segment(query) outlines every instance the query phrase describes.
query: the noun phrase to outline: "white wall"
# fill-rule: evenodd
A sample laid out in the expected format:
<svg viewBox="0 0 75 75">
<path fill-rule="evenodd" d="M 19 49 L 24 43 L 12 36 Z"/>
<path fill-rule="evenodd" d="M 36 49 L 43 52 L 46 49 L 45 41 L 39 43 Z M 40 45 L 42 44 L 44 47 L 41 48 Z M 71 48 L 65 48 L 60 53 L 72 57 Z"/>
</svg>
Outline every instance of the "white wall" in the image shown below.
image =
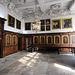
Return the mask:
<svg viewBox="0 0 75 75">
<path fill-rule="evenodd" d="M 51 24 L 50 27 L 51 25 L 51 30 L 49 31 L 38 31 L 37 33 L 54 33 L 65 32 L 71 32 L 75 31 L 75 15 L 65 15 L 67 16 L 62 16 L 52 17 L 48 18 L 50 17 L 45 17 L 45 19 L 51 19 Z M 72 24 L 73 28 L 63 29 L 62 28 L 62 19 L 65 18 L 72 18 Z M 55 19 L 61 19 L 61 29 L 52 29 L 52 20 Z M 36 33 L 36 32 L 32 30 L 30 31 L 24 31 L 26 30 L 22 31 L 26 34 L 36 34 Z M 34 20 L 30 19 L 31 22 Z M 25 22 L 28 22 L 29 20 L 28 21 L 26 20 Z"/>
<path fill-rule="evenodd" d="M 51 26 L 51 30 L 49 31 L 38 31 L 37 33 L 53 33 L 64 32 L 71 32 L 75 31 L 75 15 L 66 15 L 66 16 L 52 17 L 47 16 L 49 17 L 45 17 L 45 19 L 49 19 L 50 17 L 51 21 L 51 25 L 49 26 Z M 8 13 L 9 14 L 14 17 L 15 17 L 15 28 L 8 26 L 8 21 L 6 23 L 5 21 L 4 30 L 15 32 L 26 34 L 36 34 L 36 33 L 36 32 L 32 30 L 32 26 L 31 25 L 31 30 L 25 31 L 25 22 L 30 22 L 34 21 L 34 17 L 32 20 L 32 18 L 27 20 L 23 20 L 22 17 L 21 17 L 16 13 L 13 11 L 7 9 L 7 7 L 6 7 L 1 4 L 0 5 L 0 17 L 5 18 L 8 20 Z M 62 29 L 62 19 L 65 18 L 72 18 L 72 22 L 73 28 L 66 29 Z M 55 19 L 61 19 L 61 29 L 52 29 L 52 20 Z M 17 29 L 16 28 L 16 19 L 20 20 L 21 22 L 21 30 Z M 40 18 L 39 19 L 40 21 Z"/>
<path fill-rule="evenodd" d="M 5 5 L 0 4 L 0 17 L 7 19 L 7 21 L 6 21 L 4 26 L 4 30 L 15 32 L 19 33 L 23 33 L 23 28 L 24 22 L 21 16 L 20 18 L 19 15 L 16 14 L 18 13 L 15 13 L 12 9 L 12 11 L 7 9 L 7 7 L 3 6 Z M 9 14 L 15 18 L 15 27 L 14 28 L 9 26 L 8 25 L 8 14 Z M 16 19 L 20 20 L 21 22 L 21 30 L 17 29 L 16 28 Z"/>
<path fill-rule="evenodd" d="M 7 14 L 6 10 L 7 11 L 5 7 L 1 4 L 0 5 L 0 17 L 5 18 L 6 18 L 6 12 Z"/>
</svg>

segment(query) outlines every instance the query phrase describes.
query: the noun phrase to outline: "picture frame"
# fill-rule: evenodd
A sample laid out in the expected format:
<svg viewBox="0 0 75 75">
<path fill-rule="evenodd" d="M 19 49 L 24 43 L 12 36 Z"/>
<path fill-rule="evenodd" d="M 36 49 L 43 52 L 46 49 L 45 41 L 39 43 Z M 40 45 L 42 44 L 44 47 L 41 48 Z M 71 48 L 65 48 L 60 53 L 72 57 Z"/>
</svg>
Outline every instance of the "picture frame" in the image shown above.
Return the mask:
<svg viewBox="0 0 75 75">
<path fill-rule="evenodd" d="M 75 35 L 70 35 L 70 42 L 71 44 L 75 44 Z"/>
<path fill-rule="evenodd" d="M 32 45 L 32 38 L 30 37 L 28 37 L 28 45 Z"/>
<path fill-rule="evenodd" d="M 69 36 L 67 35 L 62 35 L 62 44 L 69 44 Z"/>
<path fill-rule="evenodd" d="M 51 24 L 50 20 L 51 19 L 46 19 L 46 31 L 50 31 L 50 22 Z"/>
<path fill-rule="evenodd" d="M 45 25 L 45 20 L 40 20 L 41 22 L 41 26 L 44 25 Z"/>
<path fill-rule="evenodd" d="M 40 44 L 45 44 L 45 36 L 40 36 Z"/>
<path fill-rule="evenodd" d="M 50 19 L 46 19 L 46 25 L 50 25 Z"/>
<path fill-rule="evenodd" d="M 18 43 L 18 39 L 16 35 L 13 35 L 12 38 L 12 45 L 17 45 Z"/>
<path fill-rule="evenodd" d="M 38 36 L 34 36 L 33 39 L 33 44 L 39 44 L 39 37 Z"/>
<path fill-rule="evenodd" d="M 8 26 L 13 27 L 15 27 L 15 18 L 12 16 L 8 14 Z"/>
<path fill-rule="evenodd" d="M 63 29 L 68 28 L 72 28 L 72 18 L 65 18 L 63 19 L 62 20 L 62 27 Z"/>
<path fill-rule="evenodd" d="M 47 26 L 46 27 L 46 31 L 50 31 L 50 25 L 49 25 Z"/>
<path fill-rule="evenodd" d="M 31 22 L 27 22 L 26 24 L 25 22 L 25 30 L 31 30 Z"/>
<path fill-rule="evenodd" d="M 56 20 L 52 20 L 52 29 L 61 29 L 61 19 L 54 19 Z"/>
<path fill-rule="evenodd" d="M 47 39 L 47 44 L 53 44 L 53 42 L 52 35 L 48 35 L 46 39 Z"/>
<path fill-rule="evenodd" d="M 54 35 L 54 44 L 60 44 L 60 35 Z"/>
<path fill-rule="evenodd" d="M 16 27 L 17 29 L 21 29 L 21 21 L 20 21 L 16 19 Z"/>
<path fill-rule="evenodd" d="M 11 35 L 10 34 L 6 34 L 6 46 L 10 46 L 11 44 Z"/>
<path fill-rule="evenodd" d="M 45 26 L 41 26 L 40 32 L 41 31 L 45 31 Z"/>
</svg>

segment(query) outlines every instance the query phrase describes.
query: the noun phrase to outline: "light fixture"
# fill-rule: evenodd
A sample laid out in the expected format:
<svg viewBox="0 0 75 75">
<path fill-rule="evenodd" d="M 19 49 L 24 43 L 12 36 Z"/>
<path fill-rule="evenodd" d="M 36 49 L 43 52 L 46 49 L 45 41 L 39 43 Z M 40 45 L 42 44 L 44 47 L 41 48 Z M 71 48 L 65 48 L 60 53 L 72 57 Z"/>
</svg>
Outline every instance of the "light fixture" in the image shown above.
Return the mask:
<svg viewBox="0 0 75 75">
<path fill-rule="evenodd" d="M 35 5 L 35 12 L 34 16 L 35 14 L 34 21 L 32 23 L 33 27 L 33 31 L 34 29 L 37 33 L 38 30 L 40 30 L 40 24 L 41 22 L 37 20 L 38 18 L 37 9 L 37 5 Z"/>
</svg>

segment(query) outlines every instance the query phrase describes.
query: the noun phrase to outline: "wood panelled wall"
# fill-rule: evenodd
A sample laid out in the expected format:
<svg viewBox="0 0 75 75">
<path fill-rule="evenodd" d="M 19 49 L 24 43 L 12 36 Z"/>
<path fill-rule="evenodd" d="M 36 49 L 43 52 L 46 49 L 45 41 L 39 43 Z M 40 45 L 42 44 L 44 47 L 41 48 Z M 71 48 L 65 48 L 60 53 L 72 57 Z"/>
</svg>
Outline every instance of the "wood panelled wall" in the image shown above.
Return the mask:
<svg viewBox="0 0 75 75">
<path fill-rule="evenodd" d="M 18 50 L 18 36 L 15 34 L 9 33 L 5 33 L 4 40 L 4 54 L 5 56 L 10 54 L 13 53 L 17 52 Z"/>
<path fill-rule="evenodd" d="M 60 47 L 60 50 L 63 51 L 71 51 L 71 49 L 75 47 L 75 32 L 66 32 L 68 33 L 65 32 L 63 33 L 57 33 L 43 34 L 38 34 L 33 36 L 33 46 L 44 47 Z"/>
<path fill-rule="evenodd" d="M 3 52 L 2 57 L 4 57 L 10 54 L 18 52 L 18 37 L 22 38 L 21 39 L 20 44 L 21 44 L 21 48 L 20 46 L 21 50 L 25 50 L 25 37 L 21 34 L 11 32 L 7 31 L 5 31 L 3 37 L 3 44 L 4 48 L 3 46 Z"/>
<path fill-rule="evenodd" d="M 3 57 L 7 56 L 8 55 L 13 53 L 18 52 L 18 38 L 22 39 L 20 41 L 20 50 L 26 50 L 26 38 L 31 38 L 32 40 L 32 46 L 37 47 L 41 47 L 39 48 L 44 47 L 59 47 L 61 51 L 71 51 L 72 48 L 75 48 L 75 32 L 70 32 L 64 33 L 66 32 L 62 33 L 50 33 L 46 34 L 48 33 L 44 34 L 29 34 L 31 35 L 27 34 L 29 35 L 15 33 L 7 31 L 4 31 L 3 36 L 3 40 L 1 40 L 2 45 L 1 45 L 3 49 L 2 56 Z"/>
<path fill-rule="evenodd" d="M 25 50 L 26 49 L 26 45 L 25 47 L 26 43 L 26 39 L 24 35 L 22 35 L 22 49 L 20 50 Z"/>
<path fill-rule="evenodd" d="M 3 40 L 4 42 L 3 38 L 4 40 L 3 34 L 4 36 L 3 32 L 4 34 L 4 24 L 6 20 L 6 19 L 0 17 L 0 57 L 4 55 L 3 54 L 4 43 Z"/>
</svg>

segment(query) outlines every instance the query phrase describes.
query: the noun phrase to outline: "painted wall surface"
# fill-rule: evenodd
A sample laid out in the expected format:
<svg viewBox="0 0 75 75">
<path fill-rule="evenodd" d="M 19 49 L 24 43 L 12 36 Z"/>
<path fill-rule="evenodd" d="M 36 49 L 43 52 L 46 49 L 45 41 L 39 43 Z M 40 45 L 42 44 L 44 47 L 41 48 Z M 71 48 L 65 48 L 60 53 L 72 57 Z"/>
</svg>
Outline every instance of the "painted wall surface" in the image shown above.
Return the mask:
<svg viewBox="0 0 75 75">
<path fill-rule="evenodd" d="M 4 29 L 5 30 L 19 33 L 26 34 L 37 34 L 35 33 L 37 32 L 32 30 L 32 26 L 31 25 L 31 30 L 25 31 L 25 22 L 30 22 L 34 21 L 34 17 L 32 20 L 32 18 L 27 20 L 23 20 L 22 17 L 21 17 L 16 13 L 12 10 L 7 9 L 7 7 L 1 4 L 0 5 L 0 17 L 7 19 L 7 22 L 5 22 Z M 49 31 L 39 31 L 36 33 L 53 33 L 66 32 L 74 32 L 75 30 L 75 15 L 68 15 L 64 16 L 54 17 L 49 17 L 49 16 L 42 19 L 51 19 L 51 24 L 50 27 L 51 25 L 51 30 Z M 65 18 L 72 18 L 72 22 L 73 28 L 66 29 L 62 29 L 62 19 Z M 61 19 L 61 29 L 52 29 L 52 20 L 55 19 Z M 15 28 L 8 26 L 8 14 L 12 15 L 11 16 L 15 17 Z M 16 19 L 20 20 L 21 22 L 21 30 L 17 29 L 16 28 Z M 37 20 L 42 20 L 40 18 Z"/>
<path fill-rule="evenodd" d="M 0 17 L 7 19 L 7 21 L 6 21 L 4 26 L 4 30 L 15 32 L 19 33 L 23 33 L 23 25 L 24 23 L 22 17 L 21 17 L 16 13 L 12 10 L 12 11 L 8 9 L 6 8 L 8 7 L 3 6 L 5 5 L 0 4 Z M 8 25 L 8 14 L 9 14 L 15 18 L 15 27 L 14 28 L 9 26 Z M 16 19 L 20 20 L 21 22 L 21 30 L 17 29 L 16 28 Z"/>
<path fill-rule="evenodd" d="M 49 18 L 49 17 L 45 17 L 45 19 L 51 19 L 51 25 L 50 26 L 51 26 L 51 30 L 50 31 L 37 31 L 37 33 L 59 33 L 59 32 L 75 32 L 75 15 L 66 15 L 67 16 L 51 17 Z M 62 28 L 62 19 L 64 19 L 64 18 L 72 18 L 72 26 L 73 26 L 73 28 L 64 29 Z M 61 29 L 52 29 L 52 20 L 54 20 L 54 19 L 61 19 Z M 24 29 L 23 33 L 25 33 L 25 34 L 31 34 L 33 33 L 36 34 L 36 32 L 32 30 L 31 31 L 25 31 Z M 32 22 L 33 20 L 31 19 L 30 21 L 26 21 L 26 22 L 30 22 L 31 21 Z M 41 19 L 38 19 L 41 20 Z M 32 27 L 32 26 L 31 26 Z M 31 28 L 32 29 L 32 28 Z"/>
</svg>

